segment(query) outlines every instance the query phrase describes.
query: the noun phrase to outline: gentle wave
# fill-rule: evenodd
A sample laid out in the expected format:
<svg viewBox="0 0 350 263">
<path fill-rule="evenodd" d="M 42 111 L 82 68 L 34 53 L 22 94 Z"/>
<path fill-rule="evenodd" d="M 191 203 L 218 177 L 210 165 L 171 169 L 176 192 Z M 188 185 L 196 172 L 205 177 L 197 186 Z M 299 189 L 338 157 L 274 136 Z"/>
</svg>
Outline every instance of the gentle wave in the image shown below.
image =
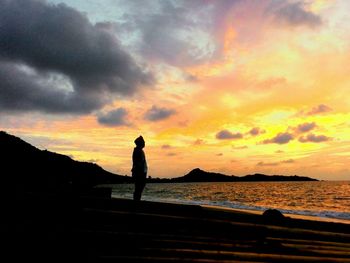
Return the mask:
<svg viewBox="0 0 350 263">
<path fill-rule="evenodd" d="M 195 201 L 176 199 L 164 199 L 148 197 L 144 197 L 143 200 L 148 201 L 160 202 L 181 204 L 192 205 L 202 205 L 207 206 L 228 208 L 241 210 L 254 211 L 264 211 L 273 207 L 264 207 L 247 205 L 239 203 L 224 202 L 206 201 Z M 322 211 L 318 212 L 307 210 L 300 210 L 282 209 L 278 210 L 284 214 L 307 216 L 318 217 L 332 219 L 350 220 L 350 213 L 342 212 L 326 211 Z M 131 195 L 129 196 L 119 196 L 114 193 L 113 197 L 118 198 L 125 198 L 132 199 Z"/>
<path fill-rule="evenodd" d="M 246 210 L 258 212 L 273 208 L 277 209 L 284 214 L 304 216 L 309 216 L 330 219 L 337 219 L 350 221 L 350 206 L 349 202 L 350 190 L 350 186 L 349 182 L 309 182 L 305 183 L 299 182 L 272 182 L 267 183 L 202 183 L 180 184 L 151 184 L 147 185 L 142 198 L 142 200 L 174 203 L 213 206 L 233 209 Z M 112 196 L 118 198 L 123 198 L 132 199 L 133 185 L 115 185 L 113 188 Z"/>
</svg>

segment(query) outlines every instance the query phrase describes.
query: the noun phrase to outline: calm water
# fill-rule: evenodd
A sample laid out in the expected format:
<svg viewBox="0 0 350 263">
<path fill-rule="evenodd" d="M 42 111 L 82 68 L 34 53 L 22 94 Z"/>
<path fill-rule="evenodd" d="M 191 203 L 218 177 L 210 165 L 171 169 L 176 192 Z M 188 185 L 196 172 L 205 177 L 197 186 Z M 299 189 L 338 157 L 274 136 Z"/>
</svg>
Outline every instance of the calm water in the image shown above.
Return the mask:
<svg viewBox="0 0 350 263">
<path fill-rule="evenodd" d="M 193 204 L 210 205 L 231 208 L 262 211 L 268 208 L 275 208 L 284 213 L 340 219 L 350 220 L 350 181 L 344 182 L 253 182 L 231 183 L 189 183 L 167 184 L 147 184 L 142 197 L 143 200 L 181 203 L 186 204 Z M 112 197 L 132 199 L 133 185 L 129 184 L 113 185 Z"/>
</svg>

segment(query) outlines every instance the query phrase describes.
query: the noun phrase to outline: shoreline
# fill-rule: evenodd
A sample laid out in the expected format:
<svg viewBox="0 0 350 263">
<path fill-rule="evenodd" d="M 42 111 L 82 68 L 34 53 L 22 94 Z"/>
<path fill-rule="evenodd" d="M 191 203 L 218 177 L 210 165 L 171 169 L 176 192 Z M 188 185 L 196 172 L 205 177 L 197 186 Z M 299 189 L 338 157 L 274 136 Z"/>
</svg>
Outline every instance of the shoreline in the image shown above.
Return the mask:
<svg viewBox="0 0 350 263">
<path fill-rule="evenodd" d="M 200 202 L 192 201 L 171 200 L 151 198 L 149 199 L 144 199 L 144 201 L 151 202 L 157 202 L 170 204 L 189 205 L 197 205 L 206 208 L 210 208 L 215 210 L 228 211 L 247 213 L 257 215 L 261 215 L 265 210 L 250 209 L 238 208 L 229 207 L 225 206 L 208 204 L 204 204 Z M 280 211 L 281 211 L 284 216 L 296 219 L 316 221 L 320 222 L 341 223 L 346 224 L 350 224 L 350 220 L 338 218 L 330 217 L 325 217 L 314 215 L 306 215 L 293 213 L 283 212 L 283 209 L 275 208 Z M 112 194 L 112 199 L 122 199 L 131 200 L 131 198 L 119 197 L 115 197 L 114 198 Z"/>
<path fill-rule="evenodd" d="M 303 215 L 288 213 L 283 213 L 284 216 L 289 217 L 293 219 L 297 219 L 313 221 L 321 222 L 336 223 L 350 224 L 350 220 L 341 219 L 335 218 L 322 217 L 307 215 Z M 203 207 L 216 210 L 229 211 L 245 213 L 250 214 L 258 215 L 262 215 L 264 211 L 255 210 L 243 209 L 225 207 L 221 206 L 209 205 L 199 205 Z"/>
</svg>

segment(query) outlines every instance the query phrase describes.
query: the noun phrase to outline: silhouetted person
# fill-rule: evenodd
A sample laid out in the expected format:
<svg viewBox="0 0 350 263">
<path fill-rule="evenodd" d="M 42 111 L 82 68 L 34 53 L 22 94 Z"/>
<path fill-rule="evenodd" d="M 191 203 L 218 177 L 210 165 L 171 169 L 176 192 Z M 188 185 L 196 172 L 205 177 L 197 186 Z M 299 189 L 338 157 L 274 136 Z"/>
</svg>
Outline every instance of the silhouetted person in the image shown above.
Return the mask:
<svg viewBox="0 0 350 263">
<path fill-rule="evenodd" d="M 147 171 L 147 164 L 145 156 L 143 149 L 145 146 L 145 142 L 142 136 L 137 137 L 134 142 L 136 146 L 133 151 L 132 159 L 133 161 L 132 172 L 132 176 L 135 184 L 135 188 L 133 196 L 133 199 L 137 201 L 141 200 L 141 195 L 146 183 Z"/>
</svg>

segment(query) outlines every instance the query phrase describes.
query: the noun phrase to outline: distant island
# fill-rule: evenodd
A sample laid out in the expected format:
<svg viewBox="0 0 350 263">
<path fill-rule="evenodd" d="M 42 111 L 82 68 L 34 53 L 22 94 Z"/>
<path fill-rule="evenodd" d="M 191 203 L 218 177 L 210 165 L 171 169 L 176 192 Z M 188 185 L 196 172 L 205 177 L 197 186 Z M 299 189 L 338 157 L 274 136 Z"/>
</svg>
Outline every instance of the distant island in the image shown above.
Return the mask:
<svg viewBox="0 0 350 263">
<path fill-rule="evenodd" d="M 96 164 L 87 162 L 76 161 L 67 156 L 45 150 L 41 150 L 33 146 L 19 138 L 0 130 L 1 177 L 1 184 L 5 190 L 11 191 L 8 186 L 14 187 L 16 192 L 20 192 L 25 189 L 36 192 L 45 192 L 84 191 L 100 184 L 110 184 L 131 183 L 132 179 L 130 176 L 114 174 L 105 170 Z M 245 182 L 268 181 L 318 181 L 318 180 L 306 177 L 296 175 L 292 176 L 253 174 L 240 177 L 234 175 L 230 176 L 219 173 L 206 172 L 197 167 L 184 176 L 173 178 L 148 178 L 148 183 L 177 183 L 200 182 Z"/>
<path fill-rule="evenodd" d="M 231 176 L 223 174 L 204 171 L 199 168 L 195 168 L 187 174 L 181 177 L 171 178 L 170 179 L 160 178 L 150 179 L 149 182 L 163 182 L 176 183 L 199 182 L 252 182 L 285 181 L 317 181 L 319 180 L 308 177 L 294 175 L 292 176 L 276 175 L 254 174 L 243 176 L 242 177 L 238 176 L 231 175 Z"/>
</svg>

